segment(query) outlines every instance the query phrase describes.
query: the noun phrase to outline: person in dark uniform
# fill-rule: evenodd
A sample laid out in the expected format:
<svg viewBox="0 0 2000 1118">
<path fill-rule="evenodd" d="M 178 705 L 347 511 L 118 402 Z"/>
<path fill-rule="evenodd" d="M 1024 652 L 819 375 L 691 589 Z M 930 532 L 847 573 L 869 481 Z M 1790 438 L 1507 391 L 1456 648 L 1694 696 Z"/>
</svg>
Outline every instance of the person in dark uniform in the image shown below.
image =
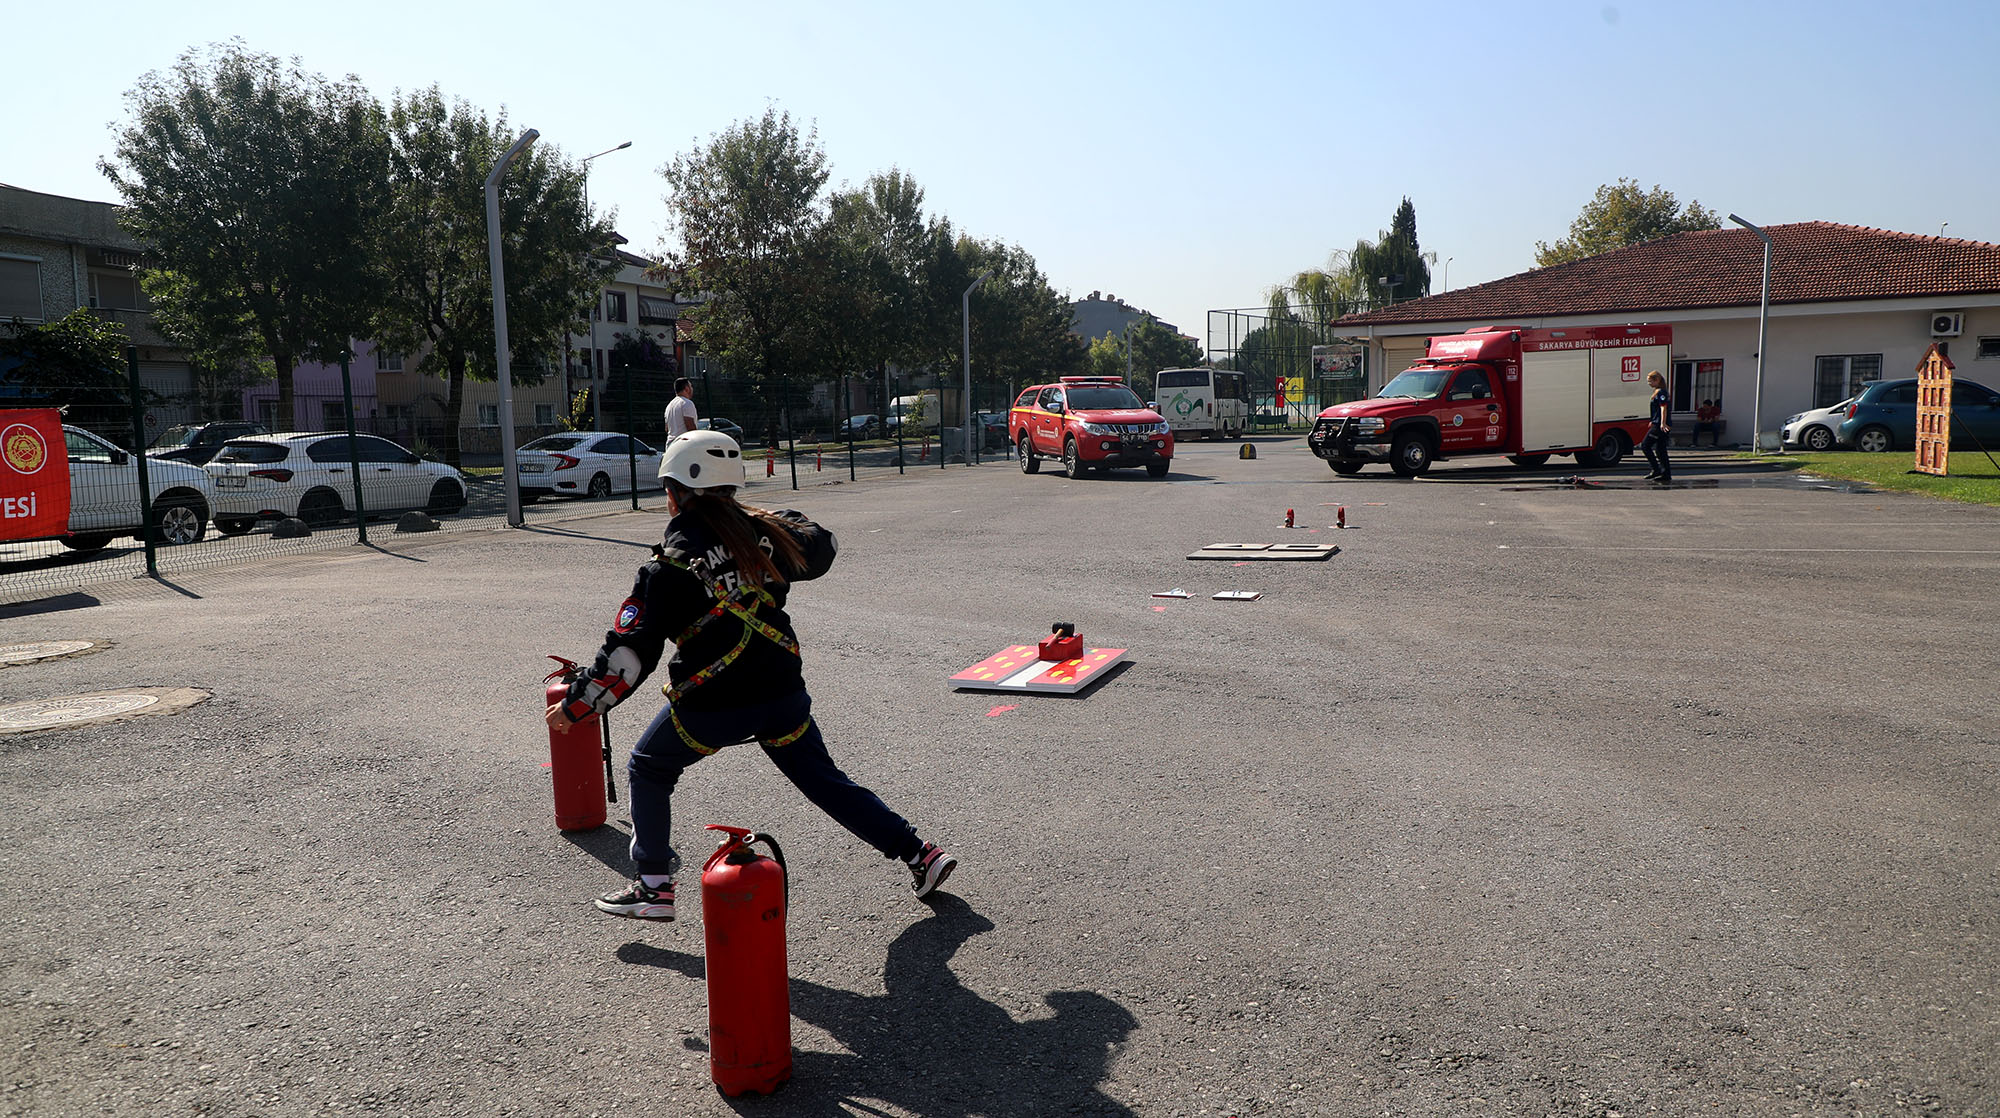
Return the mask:
<svg viewBox="0 0 2000 1118">
<path fill-rule="evenodd" d="M 1668 451 L 1670 436 L 1669 416 L 1670 412 L 1669 397 L 1663 375 L 1658 370 L 1647 372 L 1646 380 L 1653 392 L 1649 402 L 1649 428 L 1640 446 L 1652 470 L 1646 479 L 1665 483 L 1671 482 L 1671 467 Z"/>
<path fill-rule="evenodd" d="M 671 844 L 671 795 L 684 770 L 724 747 L 753 739 L 808 799 L 860 839 L 910 868 L 915 895 L 924 898 L 945 882 L 957 859 L 918 837 L 915 828 L 834 764 L 811 714 L 796 635 L 784 608 L 791 584 L 819 577 L 829 569 L 837 550 L 834 534 L 795 511 L 773 512 L 739 504 L 735 495 L 746 479 L 740 447 L 718 431 L 698 431 L 680 436 L 667 449 L 659 470 L 673 515 L 651 561 L 643 565 L 591 667 L 573 682 L 564 701 L 548 707 L 545 720 L 555 729 L 617 705 L 653 672 L 671 642 L 674 647 L 664 691 L 669 701 L 638 739 L 630 758 L 631 853 L 640 877 L 625 889 L 596 898 L 596 908 L 615 915 L 654 920 L 674 920 L 674 878 L 682 862 Z"/>
</svg>

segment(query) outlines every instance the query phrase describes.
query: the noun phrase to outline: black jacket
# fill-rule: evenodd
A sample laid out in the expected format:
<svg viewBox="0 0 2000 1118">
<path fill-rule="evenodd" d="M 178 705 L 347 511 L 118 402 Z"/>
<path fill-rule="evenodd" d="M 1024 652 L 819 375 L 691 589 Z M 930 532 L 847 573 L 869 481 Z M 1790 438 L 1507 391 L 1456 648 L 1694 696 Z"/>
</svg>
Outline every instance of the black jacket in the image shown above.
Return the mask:
<svg viewBox="0 0 2000 1118">
<path fill-rule="evenodd" d="M 669 644 L 677 646 L 668 665 L 670 694 L 680 691 L 675 703 L 691 710 L 748 707 L 804 687 L 795 635 L 784 607 L 790 583 L 816 578 L 828 571 L 838 550 L 835 535 L 796 511 L 778 512 L 803 555 L 803 568 L 783 570 L 788 581 L 758 590 L 742 586 L 735 559 L 692 516 L 674 516 L 652 560 L 641 567 L 593 664 L 570 686 L 568 707 L 573 718 L 610 709 L 653 673 Z M 754 618 L 754 625 L 729 609 L 718 610 L 718 593 Z M 757 520 L 760 547 L 774 556 L 765 521 Z M 707 669 L 713 674 L 690 685 L 690 679 Z"/>
</svg>

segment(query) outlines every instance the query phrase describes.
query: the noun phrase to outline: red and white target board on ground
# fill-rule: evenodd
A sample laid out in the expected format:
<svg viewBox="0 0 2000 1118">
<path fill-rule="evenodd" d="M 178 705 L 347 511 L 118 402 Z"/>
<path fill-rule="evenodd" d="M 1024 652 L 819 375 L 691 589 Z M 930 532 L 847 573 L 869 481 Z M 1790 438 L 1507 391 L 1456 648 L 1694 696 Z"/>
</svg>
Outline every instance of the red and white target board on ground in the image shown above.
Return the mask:
<svg viewBox="0 0 2000 1118">
<path fill-rule="evenodd" d="M 70 486 L 67 450 L 59 412 L 54 409 L 0 410 L 0 540 L 36 539 L 64 535 L 68 530 Z"/>
<path fill-rule="evenodd" d="M 1018 645 L 1008 647 L 950 677 L 951 687 L 963 690 L 1022 691 L 1067 694 L 1076 693 L 1126 657 L 1127 649 L 1086 649 L 1081 656 L 1057 661 L 1041 659 L 1038 646 Z"/>
</svg>

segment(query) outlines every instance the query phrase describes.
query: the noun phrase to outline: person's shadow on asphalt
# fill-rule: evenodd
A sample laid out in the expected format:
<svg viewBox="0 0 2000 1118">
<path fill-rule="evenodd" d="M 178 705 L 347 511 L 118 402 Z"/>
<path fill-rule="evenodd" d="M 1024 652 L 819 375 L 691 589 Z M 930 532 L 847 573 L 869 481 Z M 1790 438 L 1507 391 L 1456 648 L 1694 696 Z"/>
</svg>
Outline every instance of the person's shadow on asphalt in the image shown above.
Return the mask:
<svg viewBox="0 0 2000 1118">
<path fill-rule="evenodd" d="M 1038 1116 L 1053 1113 L 1126 1116 L 1132 1111 L 1098 1091 L 1118 1047 L 1138 1024 L 1131 1013 L 1112 999 L 1092 991 L 1056 991 L 1043 997 L 1054 1015 L 1023 1023 L 963 986 L 947 965 L 963 942 L 995 926 L 955 895 L 937 894 L 929 902 L 935 914 L 910 926 L 888 947 L 882 995 L 863 995 L 795 978 L 789 982 L 793 1015 L 832 1034 L 851 1054 L 796 1052 L 792 1081 L 779 1089 L 785 1113 L 839 1116 L 876 1112 L 864 1100 L 876 1100 L 928 1118 L 955 1116 Z M 633 941 L 617 951 L 622 961 L 674 970 L 693 978 L 705 977 L 703 957 Z M 741 1112 L 762 1112 L 757 1095 L 727 1100 Z"/>
</svg>

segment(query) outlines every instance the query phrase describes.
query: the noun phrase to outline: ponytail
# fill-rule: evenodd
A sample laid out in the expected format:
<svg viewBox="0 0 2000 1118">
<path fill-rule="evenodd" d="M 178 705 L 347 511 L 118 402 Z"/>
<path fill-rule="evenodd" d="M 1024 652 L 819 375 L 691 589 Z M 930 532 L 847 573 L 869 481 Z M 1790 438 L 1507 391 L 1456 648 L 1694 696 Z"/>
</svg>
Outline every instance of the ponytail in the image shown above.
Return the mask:
<svg viewBox="0 0 2000 1118">
<path fill-rule="evenodd" d="M 744 579 L 754 585 L 782 585 L 789 581 L 784 571 L 801 569 L 806 565 L 801 548 L 782 518 L 763 509 L 738 503 L 733 485 L 692 491 L 670 478 L 666 482 L 679 509 L 699 522 L 724 546 Z M 768 554 L 758 543 L 760 535 L 769 540 L 773 551 Z"/>
</svg>

